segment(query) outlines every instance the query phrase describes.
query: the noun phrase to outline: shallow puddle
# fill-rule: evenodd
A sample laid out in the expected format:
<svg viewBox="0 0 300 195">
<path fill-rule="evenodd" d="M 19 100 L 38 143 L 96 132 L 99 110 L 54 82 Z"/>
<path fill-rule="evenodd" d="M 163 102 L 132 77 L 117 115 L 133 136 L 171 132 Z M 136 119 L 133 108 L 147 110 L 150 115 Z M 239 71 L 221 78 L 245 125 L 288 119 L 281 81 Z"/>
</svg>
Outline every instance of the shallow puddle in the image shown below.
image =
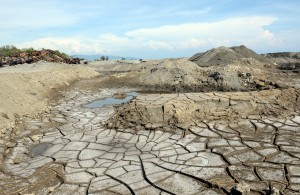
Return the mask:
<svg viewBox="0 0 300 195">
<path fill-rule="evenodd" d="M 45 152 L 51 145 L 52 144 L 46 143 L 39 143 L 41 144 L 34 145 L 30 150 L 30 156 L 36 156 L 41 154 Z"/>
<path fill-rule="evenodd" d="M 84 107 L 91 108 L 95 108 L 104 107 L 102 106 L 112 104 L 117 105 L 123 103 L 129 102 L 131 100 L 140 93 L 134 92 L 129 92 L 126 97 L 122 99 L 121 97 L 121 99 L 115 98 L 106 98 L 101 100 L 97 100 L 85 105 L 84 106 Z"/>
</svg>

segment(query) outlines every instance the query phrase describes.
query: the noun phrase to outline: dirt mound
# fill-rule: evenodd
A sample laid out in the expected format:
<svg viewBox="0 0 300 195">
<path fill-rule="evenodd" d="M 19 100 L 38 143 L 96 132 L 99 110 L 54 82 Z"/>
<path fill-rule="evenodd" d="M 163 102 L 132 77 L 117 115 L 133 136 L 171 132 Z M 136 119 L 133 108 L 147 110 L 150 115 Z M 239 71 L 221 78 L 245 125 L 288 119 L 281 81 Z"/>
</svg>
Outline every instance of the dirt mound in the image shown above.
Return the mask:
<svg viewBox="0 0 300 195">
<path fill-rule="evenodd" d="M 80 59 L 78 58 L 74 58 L 68 56 L 68 55 L 58 52 L 60 51 L 55 51 L 51 50 L 47 49 L 49 50 L 34 51 L 28 52 L 18 52 L 13 54 L 9 56 L 3 57 L 0 58 L 0 67 L 6 65 L 12 66 L 14 65 L 28 63 L 28 64 L 37 62 L 42 60 L 42 61 L 58 63 L 74 64 L 78 64 L 80 63 Z"/>
<path fill-rule="evenodd" d="M 149 64 L 145 66 L 146 68 L 142 77 L 139 78 L 141 83 L 148 85 L 171 85 L 182 86 L 186 85 L 195 84 L 202 78 L 207 76 L 204 70 L 200 69 L 196 64 L 184 58 L 179 59 L 166 59 L 154 64 Z"/>
<path fill-rule="evenodd" d="M 270 61 L 266 58 L 256 53 L 252 50 L 242 45 L 243 46 L 229 47 L 230 48 L 225 47 L 221 47 L 212 49 L 203 53 L 199 53 L 192 56 L 189 60 L 194 62 L 200 66 L 202 67 L 215 66 L 224 66 L 229 64 L 233 64 L 244 59 L 245 58 L 252 58 L 260 62 L 265 63 L 270 63 Z"/>
<path fill-rule="evenodd" d="M 109 127 L 121 128 L 134 127 L 152 129 L 174 126 L 186 129 L 190 125 L 198 121 L 209 120 L 233 120 L 235 121 L 247 117 L 254 116 L 258 117 L 269 116 L 284 116 L 300 110 L 300 101 L 298 97 L 300 94 L 300 89 L 288 88 L 288 89 L 278 90 L 279 89 L 250 92 L 237 92 L 215 93 L 195 93 L 173 94 L 143 94 L 136 97 L 136 99 L 129 103 L 122 105 L 117 108 L 117 114 L 107 122 Z"/>
<path fill-rule="evenodd" d="M 231 47 L 229 48 L 231 49 L 242 56 L 242 58 L 252 58 L 260 62 L 265 63 L 271 63 L 271 61 L 264 56 L 262 55 L 257 54 L 257 53 L 243 45 L 239 46 L 237 46 Z"/>
<path fill-rule="evenodd" d="M 220 48 L 215 48 L 210 50 L 206 52 L 201 54 L 197 54 L 193 56 L 193 57 L 189 59 L 202 67 L 213 66 L 211 65 L 222 66 L 227 65 L 232 63 L 239 59 L 241 56 L 236 53 L 231 49 L 226 47 L 218 47 Z"/>
<path fill-rule="evenodd" d="M 11 67 L 0 68 L 0 121 L 0 136 L 2 131 L 5 132 L 5 128 L 15 125 L 16 118 L 26 116 L 34 116 L 40 112 L 49 109 L 49 100 L 52 99 L 59 94 L 58 90 L 67 87 L 75 81 L 85 78 L 90 78 L 99 74 L 91 68 L 78 65 L 58 64 L 53 63 L 39 62 L 39 63 L 19 65 Z"/>
<path fill-rule="evenodd" d="M 271 83 L 267 80 L 263 71 L 263 67 L 259 67 L 261 64 L 254 59 L 252 61 L 246 60 L 239 61 L 239 64 L 216 67 L 200 67 L 196 64 L 184 58 L 180 59 L 166 59 L 154 64 L 147 64 L 142 74 L 139 78 L 139 82 L 146 86 L 151 86 L 157 89 L 170 88 L 174 91 L 179 92 L 187 92 L 212 91 L 216 90 L 221 91 L 254 90 L 266 87 L 266 89 L 273 88 Z M 231 49 L 225 48 L 221 48 L 227 55 L 229 57 L 233 57 Z M 249 65 L 245 67 L 241 64 L 246 64 Z M 256 64 L 256 66 L 251 66 L 251 64 Z M 166 91 L 165 89 L 160 91 Z"/>
<path fill-rule="evenodd" d="M 261 89 L 271 89 L 276 88 L 276 80 L 266 76 L 270 71 L 263 66 L 266 65 L 252 58 L 244 58 L 238 61 L 234 64 L 230 64 L 226 66 L 217 66 L 201 67 L 186 58 L 182 58 L 176 59 L 153 60 L 142 63 L 132 64 L 111 64 L 107 66 L 100 64 L 98 69 L 101 72 L 105 71 L 112 75 L 100 82 L 107 87 L 124 87 L 126 86 L 131 88 L 140 87 L 143 91 L 154 92 L 199 92 L 222 91 L 245 91 Z M 93 63 L 93 67 L 97 67 L 97 65 Z M 230 52 L 233 52 L 228 49 L 224 48 Z"/>
</svg>

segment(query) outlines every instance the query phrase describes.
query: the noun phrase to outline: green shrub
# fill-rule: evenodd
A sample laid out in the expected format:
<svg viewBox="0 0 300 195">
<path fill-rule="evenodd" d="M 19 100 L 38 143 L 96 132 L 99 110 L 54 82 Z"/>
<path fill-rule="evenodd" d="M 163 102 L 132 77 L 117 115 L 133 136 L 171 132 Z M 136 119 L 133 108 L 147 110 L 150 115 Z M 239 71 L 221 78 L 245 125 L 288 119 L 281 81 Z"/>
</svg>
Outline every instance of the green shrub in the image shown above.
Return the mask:
<svg viewBox="0 0 300 195">
<path fill-rule="evenodd" d="M 33 53 L 31 52 L 36 51 L 32 48 L 26 48 L 22 49 L 22 51 L 28 53 Z"/>
<path fill-rule="evenodd" d="M 55 53 L 53 54 L 60 56 L 64 58 L 68 58 L 70 57 L 66 54 L 57 50 L 52 51 Z"/>
<path fill-rule="evenodd" d="M 8 45 L 0 47 L 0 57 L 6 57 L 14 54 L 17 53 L 21 52 L 21 50 L 12 45 Z"/>
</svg>

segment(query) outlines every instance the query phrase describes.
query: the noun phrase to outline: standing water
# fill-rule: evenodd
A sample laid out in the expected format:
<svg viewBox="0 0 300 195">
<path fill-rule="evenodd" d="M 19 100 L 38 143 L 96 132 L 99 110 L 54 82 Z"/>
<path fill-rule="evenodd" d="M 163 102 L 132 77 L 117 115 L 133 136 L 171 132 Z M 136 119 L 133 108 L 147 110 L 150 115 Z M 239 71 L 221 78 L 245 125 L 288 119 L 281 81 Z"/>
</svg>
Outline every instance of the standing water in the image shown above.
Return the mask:
<svg viewBox="0 0 300 195">
<path fill-rule="evenodd" d="M 126 97 L 122 99 L 114 98 L 106 98 L 101 100 L 97 100 L 90 103 L 84 106 L 84 107 L 91 108 L 96 108 L 103 107 L 105 105 L 112 104 L 117 105 L 123 103 L 129 102 L 131 100 L 140 93 L 134 92 L 129 92 Z"/>
</svg>

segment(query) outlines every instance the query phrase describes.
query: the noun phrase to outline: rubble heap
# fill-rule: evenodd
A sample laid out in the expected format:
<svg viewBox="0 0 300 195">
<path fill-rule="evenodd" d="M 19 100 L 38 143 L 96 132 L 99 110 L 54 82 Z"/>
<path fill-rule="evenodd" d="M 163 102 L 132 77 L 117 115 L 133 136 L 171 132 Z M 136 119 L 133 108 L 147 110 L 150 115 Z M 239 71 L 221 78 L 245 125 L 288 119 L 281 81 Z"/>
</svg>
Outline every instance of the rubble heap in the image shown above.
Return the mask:
<svg viewBox="0 0 300 195">
<path fill-rule="evenodd" d="M 79 64 L 81 59 L 77 58 L 73 58 L 61 53 L 57 51 L 46 49 L 46 50 L 27 52 L 20 52 L 4 57 L 0 57 L 0 67 L 6 65 L 11 66 L 19 64 L 30 63 L 34 63 L 43 60 L 43 61 L 59 63 L 75 64 Z"/>
</svg>

